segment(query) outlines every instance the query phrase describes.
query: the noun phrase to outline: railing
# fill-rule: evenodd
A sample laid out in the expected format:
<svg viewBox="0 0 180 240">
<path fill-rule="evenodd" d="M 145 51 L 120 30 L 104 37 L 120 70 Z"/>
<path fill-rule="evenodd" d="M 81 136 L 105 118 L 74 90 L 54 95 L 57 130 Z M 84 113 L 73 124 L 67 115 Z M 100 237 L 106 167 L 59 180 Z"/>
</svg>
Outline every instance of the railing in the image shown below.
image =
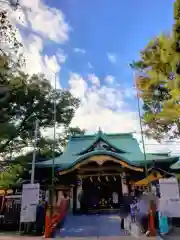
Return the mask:
<svg viewBox="0 0 180 240">
<path fill-rule="evenodd" d="M 45 228 L 44 237 L 47 238 L 51 237 L 55 229 L 59 223 L 61 223 L 66 215 L 68 210 L 69 204 L 69 200 L 63 199 L 58 207 L 56 207 L 56 210 L 51 219 L 50 213 L 50 209 L 47 210 L 46 215 L 45 224 Z"/>
<path fill-rule="evenodd" d="M 18 229 L 19 228 L 20 212 L 21 207 L 20 198 L 19 196 L 12 196 L 14 197 L 8 196 L 4 196 L 2 200 L 0 215 L 0 223 L 1 229 L 6 228 L 7 228 L 10 230 Z"/>
</svg>

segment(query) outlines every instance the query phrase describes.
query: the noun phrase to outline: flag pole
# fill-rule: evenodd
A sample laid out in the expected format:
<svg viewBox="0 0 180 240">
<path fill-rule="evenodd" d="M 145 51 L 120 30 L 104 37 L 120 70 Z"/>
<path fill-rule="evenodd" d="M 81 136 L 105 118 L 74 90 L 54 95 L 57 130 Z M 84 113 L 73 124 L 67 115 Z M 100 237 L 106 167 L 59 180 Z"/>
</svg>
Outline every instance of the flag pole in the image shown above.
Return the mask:
<svg viewBox="0 0 180 240">
<path fill-rule="evenodd" d="M 138 90 L 136 81 L 136 77 L 134 73 L 134 79 L 135 83 L 134 86 L 135 84 L 136 96 L 137 100 L 138 114 L 140 128 L 141 138 L 143 152 L 145 165 L 145 173 L 146 177 L 148 176 L 148 172 L 147 159 L 146 153 L 145 142 L 143 131 L 143 127 L 141 115 L 140 100 L 139 101 Z M 148 191 L 150 190 L 148 186 Z"/>
<path fill-rule="evenodd" d="M 39 124 L 38 119 L 36 119 L 35 124 L 34 140 L 33 141 L 33 157 L 32 161 L 31 174 L 31 184 L 34 184 L 35 172 L 36 156 L 37 144 L 38 132 Z"/>
<path fill-rule="evenodd" d="M 56 118 L 57 120 L 56 113 L 56 109 L 57 105 L 56 100 L 56 92 L 57 88 L 56 77 L 56 73 L 52 72 L 54 73 L 54 83 L 53 100 L 53 136 L 53 146 L 52 159 L 51 176 L 51 185 L 49 191 L 49 196 L 48 207 L 46 212 L 45 223 L 45 228 L 44 237 L 47 238 L 50 236 L 51 229 L 50 224 L 52 220 L 53 216 L 53 210 L 54 190 L 54 186 L 55 168 L 55 152 L 56 144 L 55 146 L 56 134 Z"/>
<path fill-rule="evenodd" d="M 145 172 L 146 178 L 148 175 L 148 169 L 146 153 L 145 143 L 143 131 L 143 127 L 141 115 L 140 100 L 139 100 L 137 84 L 136 80 L 136 76 L 134 75 L 135 86 L 136 92 L 137 101 L 138 109 L 139 124 L 140 126 L 141 138 L 143 150 L 145 166 Z M 154 217 L 154 212 L 152 208 L 151 204 L 149 204 L 149 225 L 148 229 L 150 233 L 151 236 L 156 236 L 155 224 Z M 151 191 L 151 187 L 149 183 L 148 184 L 148 192 L 150 195 Z"/>
<path fill-rule="evenodd" d="M 53 215 L 53 208 L 54 192 L 54 186 L 55 170 L 55 148 L 56 132 L 56 104 L 57 106 L 56 99 L 56 92 L 57 88 L 56 77 L 56 73 L 54 73 L 54 86 L 53 103 L 53 112 L 54 116 L 53 121 L 54 121 L 53 126 L 54 124 L 53 129 L 53 145 L 52 160 L 51 177 L 52 177 L 51 182 L 51 194 L 50 198 L 51 202 L 51 219 Z"/>
<path fill-rule="evenodd" d="M 54 92 L 55 90 L 54 95 L 54 121 L 53 136 L 53 157 L 52 161 L 53 159 L 52 168 L 52 189 L 54 189 L 54 185 L 55 169 L 55 151 L 56 145 L 55 147 L 56 143 L 55 145 L 56 135 L 56 117 L 57 119 L 56 114 L 57 116 L 56 107 L 57 107 L 56 104 L 57 106 L 56 99 L 56 94 L 57 86 L 56 79 L 57 81 L 56 77 L 56 73 L 54 73 L 55 78 L 54 87 Z"/>
</svg>

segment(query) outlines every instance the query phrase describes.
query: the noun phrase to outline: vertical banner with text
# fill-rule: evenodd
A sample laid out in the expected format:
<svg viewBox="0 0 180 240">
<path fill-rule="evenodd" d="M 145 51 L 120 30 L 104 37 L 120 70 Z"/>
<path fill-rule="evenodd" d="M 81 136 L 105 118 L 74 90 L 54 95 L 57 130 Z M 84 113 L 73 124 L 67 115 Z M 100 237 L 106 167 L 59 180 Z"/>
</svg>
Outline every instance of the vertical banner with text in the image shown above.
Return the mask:
<svg viewBox="0 0 180 240">
<path fill-rule="evenodd" d="M 26 223 L 35 222 L 36 220 L 36 212 L 37 206 L 39 202 L 40 192 L 40 187 L 39 183 L 35 183 L 37 184 L 25 184 L 23 185 L 22 198 L 21 207 L 20 222 L 22 223 Z"/>
</svg>

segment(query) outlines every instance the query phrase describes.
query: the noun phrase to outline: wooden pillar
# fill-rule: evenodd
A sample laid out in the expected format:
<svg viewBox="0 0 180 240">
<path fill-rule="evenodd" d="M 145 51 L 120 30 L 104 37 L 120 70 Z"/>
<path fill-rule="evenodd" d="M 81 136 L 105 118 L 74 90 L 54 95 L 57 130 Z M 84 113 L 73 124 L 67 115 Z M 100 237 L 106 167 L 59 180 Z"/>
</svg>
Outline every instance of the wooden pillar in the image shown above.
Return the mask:
<svg viewBox="0 0 180 240">
<path fill-rule="evenodd" d="M 126 174 L 124 173 L 122 174 L 121 175 L 121 179 L 122 191 L 122 195 L 130 194 L 129 193 L 129 192 L 127 184 Z"/>
<path fill-rule="evenodd" d="M 74 188 L 73 190 L 74 186 L 75 185 L 71 185 L 70 188 L 70 211 L 73 212 L 73 208 L 74 194 Z"/>
<path fill-rule="evenodd" d="M 77 182 L 77 189 L 76 193 L 77 191 L 76 200 L 76 210 L 79 211 L 81 207 L 80 202 L 80 195 L 82 191 L 82 180 L 80 177 Z"/>
<path fill-rule="evenodd" d="M 77 186 L 74 186 L 73 189 L 73 213 L 76 213 L 76 207 L 77 203 L 76 205 L 77 199 Z"/>
<path fill-rule="evenodd" d="M 61 203 L 61 202 L 64 198 L 64 194 L 62 190 L 58 190 L 60 191 L 57 191 L 57 197 L 56 204 L 58 207 Z"/>
</svg>

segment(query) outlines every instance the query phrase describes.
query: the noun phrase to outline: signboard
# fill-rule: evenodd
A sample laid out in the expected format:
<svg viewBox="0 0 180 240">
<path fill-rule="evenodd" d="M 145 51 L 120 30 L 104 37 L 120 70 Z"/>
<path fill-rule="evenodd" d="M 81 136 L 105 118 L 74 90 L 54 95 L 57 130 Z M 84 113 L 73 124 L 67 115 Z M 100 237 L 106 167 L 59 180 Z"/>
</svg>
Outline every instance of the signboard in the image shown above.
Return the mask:
<svg viewBox="0 0 180 240">
<path fill-rule="evenodd" d="M 35 222 L 36 220 L 36 209 L 39 202 L 40 189 L 40 185 L 38 183 L 36 184 L 25 184 L 23 185 L 22 198 L 21 207 L 20 222 L 22 223 Z"/>
<path fill-rule="evenodd" d="M 159 186 L 160 190 L 161 198 L 166 199 L 170 199 L 168 198 L 175 199 L 180 197 L 179 193 L 179 189 L 178 182 L 176 178 L 171 178 L 167 179 L 160 179 L 159 182 Z"/>
<path fill-rule="evenodd" d="M 180 199 L 160 199 L 159 204 L 159 210 L 162 214 L 163 215 L 169 217 L 180 217 Z"/>
</svg>

